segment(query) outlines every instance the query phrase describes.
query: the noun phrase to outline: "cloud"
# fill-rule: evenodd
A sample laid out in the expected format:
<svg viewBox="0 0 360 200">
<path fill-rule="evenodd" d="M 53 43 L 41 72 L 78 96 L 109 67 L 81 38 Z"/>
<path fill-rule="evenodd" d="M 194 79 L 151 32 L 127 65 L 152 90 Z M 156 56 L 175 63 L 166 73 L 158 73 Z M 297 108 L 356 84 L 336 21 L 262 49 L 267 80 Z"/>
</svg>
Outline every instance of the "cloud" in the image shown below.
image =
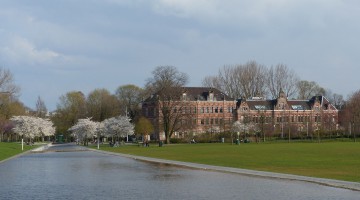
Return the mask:
<svg viewBox="0 0 360 200">
<path fill-rule="evenodd" d="M 20 37 L 11 37 L 7 45 L 1 48 L 0 47 L 0 51 L 3 57 L 12 63 L 23 64 L 41 64 L 50 63 L 57 59 L 64 56 L 52 50 L 48 49 L 40 49 L 35 46 L 37 45 L 35 45 L 28 40 L 24 38 Z"/>
</svg>

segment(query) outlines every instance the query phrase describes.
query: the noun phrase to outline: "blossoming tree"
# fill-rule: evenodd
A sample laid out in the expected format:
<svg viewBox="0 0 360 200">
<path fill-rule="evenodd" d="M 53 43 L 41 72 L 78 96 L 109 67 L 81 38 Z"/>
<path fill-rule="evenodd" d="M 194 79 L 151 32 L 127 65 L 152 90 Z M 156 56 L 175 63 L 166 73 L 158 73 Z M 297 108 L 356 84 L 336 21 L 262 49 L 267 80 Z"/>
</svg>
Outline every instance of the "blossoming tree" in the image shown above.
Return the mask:
<svg viewBox="0 0 360 200">
<path fill-rule="evenodd" d="M 14 128 L 12 130 L 21 137 L 25 138 L 30 140 L 30 142 L 36 137 L 42 137 L 44 141 L 44 137 L 49 136 L 51 136 L 55 134 L 55 128 L 53 127 L 53 123 L 49 120 L 36 117 L 28 116 L 15 116 L 10 119 L 14 124 Z"/>
<path fill-rule="evenodd" d="M 104 125 L 105 132 L 108 137 L 116 138 L 118 140 L 122 137 L 126 137 L 129 135 L 135 134 L 134 133 L 134 125 L 130 122 L 130 118 L 125 116 L 117 116 L 119 117 L 115 117 L 109 118 L 103 121 Z"/>
<path fill-rule="evenodd" d="M 89 118 L 84 118 L 86 119 L 79 119 L 77 123 L 68 130 L 71 131 L 73 135 L 78 141 L 83 143 L 84 145 L 88 145 L 88 139 L 89 139 L 96 136 L 99 126 L 99 122 L 95 122 L 93 121 Z"/>
</svg>

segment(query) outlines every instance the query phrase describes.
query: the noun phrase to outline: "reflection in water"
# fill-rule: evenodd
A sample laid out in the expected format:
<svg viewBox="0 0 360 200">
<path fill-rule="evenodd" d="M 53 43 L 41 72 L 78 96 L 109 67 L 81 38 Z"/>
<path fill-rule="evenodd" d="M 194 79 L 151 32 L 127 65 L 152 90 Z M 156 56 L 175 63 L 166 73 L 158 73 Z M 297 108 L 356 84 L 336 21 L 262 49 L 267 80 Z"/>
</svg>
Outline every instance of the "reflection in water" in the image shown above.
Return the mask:
<svg viewBox="0 0 360 200">
<path fill-rule="evenodd" d="M 304 199 L 359 199 L 360 193 L 352 191 L 299 182 L 249 177 L 239 175 L 174 167 L 166 165 L 143 162 L 118 156 L 107 155 L 89 151 L 67 152 L 55 152 L 29 154 L 0 164 L 0 199 L 176 199 Z M 76 148 L 76 146 L 64 146 L 61 148 Z"/>
</svg>

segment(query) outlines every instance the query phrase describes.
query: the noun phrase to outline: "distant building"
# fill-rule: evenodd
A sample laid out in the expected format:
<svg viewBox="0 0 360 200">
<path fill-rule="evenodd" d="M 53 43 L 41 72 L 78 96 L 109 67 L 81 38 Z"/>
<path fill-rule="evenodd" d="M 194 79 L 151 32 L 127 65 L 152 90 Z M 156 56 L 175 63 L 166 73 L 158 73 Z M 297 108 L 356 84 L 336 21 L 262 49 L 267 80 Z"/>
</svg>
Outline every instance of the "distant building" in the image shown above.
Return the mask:
<svg viewBox="0 0 360 200">
<path fill-rule="evenodd" d="M 284 92 L 280 91 L 278 99 L 268 100 L 259 99 L 243 100 L 238 100 L 236 108 L 236 120 L 237 120 L 243 123 L 248 123 L 252 122 L 258 125 L 261 132 L 266 134 L 269 136 L 273 136 L 288 137 L 288 134 L 291 134 L 291 137 L 312 137 L 315 131 L 321 132 L 332 131 L 336 131 L 338 128 L 338 110 L 323 96 L 315 96 L 308 100 L 288 100 Z"/>
<path fill-rule="evenodd" d="M 180 126 L 172 137 L 183 137 L 187 134 L 191 134 L 195 135 L 199 133 L 214 133 L 230 131 L 235 115 L 236 101 L 218 90 L 214 88 L 200 87 L 183 87 L 182 97 L 179 98 L 181 102 L 176 104 L 172 109 L 176 110 L 183 113 L 181 121 L 179 122 Z M 155 129 L 155 137 L 162 139 L 164 138 L 161 125 L 161 113 L 159 107 L 160 105 L 156 97 L 156 93 L 142 103 L 142 107 L 143 115 L 153 122 Z"/>
<path fill-rule="evenodd" d="M 271 136 L 287 137 L 289 133 L 293 137 L 308 137 L 313 136 L 314 131 L 333 131 L 338 129 L 338 110 L 323 96 L 316 96 L 308 100 L 288 100 L 284 92 L 280 91 L 278 99 L 268 100 L 258 97 L 250 99 L 242 99 L 236 100 L 226 95 L 217 89 L 204 87 L 184 87 L 179 102 L 182 104 L 175 104 L 172 108 L 175 112 L 183 114 L 179 122 L 179 125 L 173 137 L 183 137 L 190 134 L 194 135 L 202 133 L 212 133 L 227 132 L 231 131 L 233 122 L 238 121 L 244 124 L 251 123 L 256 124 L 262 135 Z M 162 130 L 161 120 L 160 104 L 156 97 L 155 93 L 142 103 L 142 111 L 144 116 L 151 120 L 155 128 L 154 138 L 164 140 L 164 134 Z"/>
</svg>

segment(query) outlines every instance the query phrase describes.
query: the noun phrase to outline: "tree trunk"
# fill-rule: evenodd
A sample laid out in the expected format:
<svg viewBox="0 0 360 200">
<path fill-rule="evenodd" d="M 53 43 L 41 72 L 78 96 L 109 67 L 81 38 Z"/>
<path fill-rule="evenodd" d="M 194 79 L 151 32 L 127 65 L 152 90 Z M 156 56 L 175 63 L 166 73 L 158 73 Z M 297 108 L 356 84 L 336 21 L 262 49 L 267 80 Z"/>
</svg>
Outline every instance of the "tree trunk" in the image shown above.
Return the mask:
<svg viewBox="0 0 360 200">
<path fill-rule="evenodd" d="M 170 134 L 167 132 L 165 132 L 165 142 L 166 144 L 170 144 Z"/>
</svg>

